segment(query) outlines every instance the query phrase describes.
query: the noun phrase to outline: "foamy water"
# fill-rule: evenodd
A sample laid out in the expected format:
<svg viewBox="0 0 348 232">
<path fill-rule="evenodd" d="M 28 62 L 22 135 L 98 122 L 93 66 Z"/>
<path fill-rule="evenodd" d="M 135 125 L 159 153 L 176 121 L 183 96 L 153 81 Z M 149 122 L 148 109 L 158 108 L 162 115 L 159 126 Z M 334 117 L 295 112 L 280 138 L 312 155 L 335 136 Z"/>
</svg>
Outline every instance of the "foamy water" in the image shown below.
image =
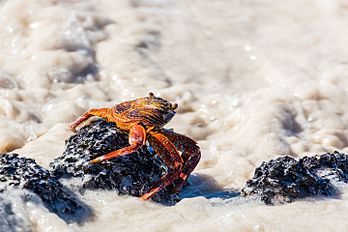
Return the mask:
<svg viewBox="0 0 348 232">
<path fill-rule="evenodd" d="M 37 231 L 273 231 L 345 231 L 348 225 L 348 187 L 342 186 L 341 198 L 304 200 L 289 204 L 269 207 L 254 199 L 241 199 L 233 194 L 241 189 L 254 170 L 262 161 L 286 154 L 296 157 L 336 150 L 348 153 L 348 45 L 348 2 L 344 0 L 303 0 L 281 1 L 273 0 L 217 1 L 131 0 L 127 1 L 9 0 L 0 3 L 0 152 L 15 151 L 22 155 L 33 158 L 45 167 L 64 151 L 64 140 L 72 134 L 67 129 L 68 124 L 89 108 L 111 106 L 117 103 L 146 95 L 151 91 L 157 95 L 179 104 L 178 113 L 167 127 L 196 139 L 202 149 L 202 160 L 190 178 L 191 185 L 183 194 L 186 198 L 172 208 L 126 196 L 119 196 L 114 192 L 88 191 L 80 198 L 95 211 L 96 218 L 82 225 L 68 224 L 44 208 L 29 204 L 22 216 L 28 218 Z"/>
</svg>

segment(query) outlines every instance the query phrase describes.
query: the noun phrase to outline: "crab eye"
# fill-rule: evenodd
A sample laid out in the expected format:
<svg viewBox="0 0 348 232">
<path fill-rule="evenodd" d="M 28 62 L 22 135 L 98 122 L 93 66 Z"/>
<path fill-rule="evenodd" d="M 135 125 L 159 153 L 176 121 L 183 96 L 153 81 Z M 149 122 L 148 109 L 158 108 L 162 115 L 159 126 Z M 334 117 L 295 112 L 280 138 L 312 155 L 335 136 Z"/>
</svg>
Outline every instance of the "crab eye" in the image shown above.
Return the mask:
<svg viewBox="0 0 348 232">
<path fill-rule="evenodd" d="M 175 103 L 170 105 L 171 109 L 172 109 L 174 110 L 178 108 L 178 105 L 179 104 Z"/>
<path fill-rule="evenodd" d="M 149 96 L 152 97 L 154 97 L 154 93 L 153 92 L 149 92 Z"/>
</svg>

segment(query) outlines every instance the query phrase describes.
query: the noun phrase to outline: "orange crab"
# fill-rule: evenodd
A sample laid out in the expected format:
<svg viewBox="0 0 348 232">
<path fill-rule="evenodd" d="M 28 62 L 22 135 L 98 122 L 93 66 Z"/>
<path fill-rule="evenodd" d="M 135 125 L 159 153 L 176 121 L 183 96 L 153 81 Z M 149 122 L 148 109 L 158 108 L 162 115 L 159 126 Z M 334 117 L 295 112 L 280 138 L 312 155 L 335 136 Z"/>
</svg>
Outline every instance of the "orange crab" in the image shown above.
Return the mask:
<svg viewBox="0 0 348 232">
<path fill-rule="evenodd" d="M 92 109 L 85 113 L 69 126 L 71 130 L 75 131 L 76 127 L 89 118 L 93 116 L 98 116 L 109 122 L 114 122 L 119 129 L 129 132 L 129 146 L 98 157 L 90 161 L 90 163 L 99 163 L 99 162 L 135 152 L 141 147 L 145 145 L 147 140 L 154 150 L 161 158 L 169 169 L 168 173 L 161 177 L 161 179 L 154 184 L 150 190 L 141 197 L 142 200 L 147 200 L 160 190 L 176 181 L 174 192 L 179 192 L 190 174 L 197 165 L 200 159 L 201 155 L 200 149 L 195 141 L 184 135 L 163 128 L 175 115 L 175 110 L 179 105 L 173 104 L 162 98 L 155 97 L 153 93 L 149 93 L 149 96 L 121 103 L 109 108 L 104 108 Z"/>
</svg>

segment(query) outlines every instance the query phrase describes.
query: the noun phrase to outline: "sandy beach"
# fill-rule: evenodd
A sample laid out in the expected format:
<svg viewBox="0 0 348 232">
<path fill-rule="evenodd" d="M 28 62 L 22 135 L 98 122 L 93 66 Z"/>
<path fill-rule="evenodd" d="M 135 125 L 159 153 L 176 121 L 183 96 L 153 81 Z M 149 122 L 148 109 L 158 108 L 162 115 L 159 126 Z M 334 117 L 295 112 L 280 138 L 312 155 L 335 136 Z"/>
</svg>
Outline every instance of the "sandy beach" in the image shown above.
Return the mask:
<svg viewBox="0 0 348 232">
<path fill-rule="evenodd" d="M 260 201 L 227 194 L 240 191 L 252 176 L 255 168 L 263 162 L 287 154 L 296 158 L 333 151 L 348 152 L 348 0 L 296 0 L 288 1 L 266 0 L 192 0 L 188 1 L 162 0 L 84 0 L 1 0 L 0 8 L 0 153 L 15 152 L 23 156 L 33 158 L 46 169 L 50 162 L 64 152 L 66 139 L 73 134 L 67 126 L 88 109 L 96 107 L 110 107 L 121 102 L 145 96 L 150 92 L 179 105 L 176 116 L 166 127 L 195 139 L 201 148 L 202 158 L 189 180 L 190 184 L 183 192 L 184 198 L 174 206 L 164 206 L 150 201 L 144 202 L 135 197 L 118 195 L 111 191 L 87 191 L 79 197 L 94 210 L 95 218 L 83 224 L 67 223 L 44 207 L 29 202 L 20 211 L 36 231 L 216 231 L 345 231 L 348 226 L 348 186 L 342 184 L 340 197 L 334 198 L 310 198 L 283 205 L 267 206 Z"/>
</svg>

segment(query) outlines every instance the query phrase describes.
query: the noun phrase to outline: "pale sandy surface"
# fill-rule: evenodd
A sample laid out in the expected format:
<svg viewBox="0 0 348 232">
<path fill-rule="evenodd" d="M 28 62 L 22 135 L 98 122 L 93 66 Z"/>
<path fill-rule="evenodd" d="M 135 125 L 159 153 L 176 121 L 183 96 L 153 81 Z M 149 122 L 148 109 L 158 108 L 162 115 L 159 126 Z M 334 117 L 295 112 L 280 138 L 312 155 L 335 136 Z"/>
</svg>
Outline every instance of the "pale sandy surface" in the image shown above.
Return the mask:
<svg viewBox="0 0 348 232">
<path fill-rule="evenodd" d="M 37 231 L 292 231 L 345 231 L 348 227 L 348 188 L 343 187 L 340 199 L 300 201 L 292 204 L 270 207 L 256 201 L 233 198 L 225 200 L 218 198 L 205 199 L 205 194 L 227 190 L 239 191 L 261 162 L 285 154 L 299 156 L 336 150 L 348 152 L 348 1 L 344 0 L 195 0 L 129 0 L 60 1 L 7 0 L 0 3 L 0 152 L 14 151 L 35 159 L 46 168 L 51 160 L 62 153 L 65 139 L 70 135 L 66 125 L 90 107 L 110 106 L 121 101 L 144 96 L 150 91 L 169 100 L 180 103 L 178 113 L 168 126 L 197 140 L 204 154 L 192 178 L 194 198 L 186 198 L 173 207 L 167 207 L 129 197 L 119 197 L 113 192 L 88 192 L 81 198 L 95 210 L 96 219 L 83 225 L 69 225 L 44 208 L 29 204 L 25 213 Z"/>
</svg>

